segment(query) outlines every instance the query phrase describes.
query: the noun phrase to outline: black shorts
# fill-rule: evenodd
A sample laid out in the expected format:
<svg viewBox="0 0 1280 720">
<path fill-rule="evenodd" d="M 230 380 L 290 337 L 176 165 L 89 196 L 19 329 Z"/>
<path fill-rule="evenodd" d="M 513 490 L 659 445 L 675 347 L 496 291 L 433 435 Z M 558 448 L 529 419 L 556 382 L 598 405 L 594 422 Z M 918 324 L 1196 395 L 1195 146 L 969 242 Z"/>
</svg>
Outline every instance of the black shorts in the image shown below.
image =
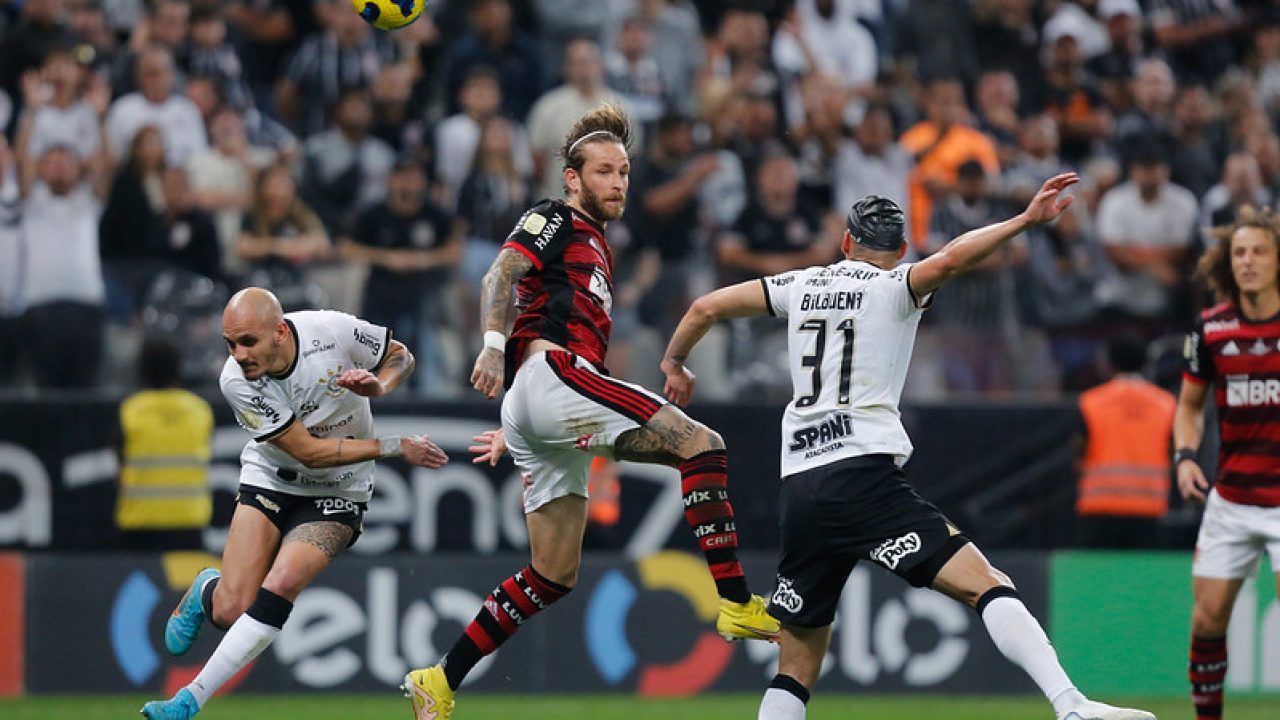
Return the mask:
<svg viewBox="0 0 1280 720">
<path fill-rule="evenodd" d="M 339 522 L 353 529 L 353 534 L 347 546 L 353 546 L 362 532 L 363 516 L 367 509 L 367 503 L 352 501 L 344 498 L 329 496 L 307 496 L 287 494 L 247 485 L 240 485 L 237 503 L 260 510 L 280 531 L 282 536 L 299 526 L 314 522 Z"/>
<path fill-rule="evenodd" d="M 870 559 L 917 587 L 929 587 L 942 566 L 969 540 L 934 506 L 921 498 L 906 482 L 903 472 L 888 454 L 850 458 L 785 478 L 781 493 L 781 523 L 782 549 L 776 588 L 768 611 L 785 624 L 803 627 L 822 627 L 832 623 L 844 584 L 859 559 Z"/>
</svg>

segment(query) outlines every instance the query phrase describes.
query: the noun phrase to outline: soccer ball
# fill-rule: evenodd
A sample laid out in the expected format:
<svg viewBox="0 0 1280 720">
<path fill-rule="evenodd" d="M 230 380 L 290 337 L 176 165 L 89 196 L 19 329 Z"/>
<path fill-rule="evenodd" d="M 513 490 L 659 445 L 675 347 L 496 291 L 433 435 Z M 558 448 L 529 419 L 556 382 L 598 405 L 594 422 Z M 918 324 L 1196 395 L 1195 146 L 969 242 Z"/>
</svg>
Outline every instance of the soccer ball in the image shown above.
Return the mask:
<svg viewBox="0 0 1280 720">
<path fill-rule="evenodd" d="M 353 6 L 364 20 L 375 28 L 386 30 L 394 30 L 402 28 L 414 22 L 421 14 L 428 0 L 352 0 Z"/>
</svg>

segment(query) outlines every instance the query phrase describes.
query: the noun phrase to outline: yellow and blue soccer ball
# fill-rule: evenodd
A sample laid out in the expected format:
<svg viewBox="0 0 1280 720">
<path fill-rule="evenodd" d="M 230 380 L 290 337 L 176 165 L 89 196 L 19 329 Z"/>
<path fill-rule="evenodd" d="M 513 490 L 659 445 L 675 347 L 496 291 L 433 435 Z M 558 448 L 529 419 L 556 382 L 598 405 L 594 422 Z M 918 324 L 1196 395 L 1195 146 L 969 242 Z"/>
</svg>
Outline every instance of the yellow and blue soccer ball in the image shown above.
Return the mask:
<svg viewBox="0 0 1280 720">
<path fill-rule="evenodd" d="M 394 30 L 402 28 L 413 22 L 421 15 L 428 0 L 352 0 L 353 5 L 356 10 L 365 21 L 374 27 L 383 30 Z"/>
</svg>

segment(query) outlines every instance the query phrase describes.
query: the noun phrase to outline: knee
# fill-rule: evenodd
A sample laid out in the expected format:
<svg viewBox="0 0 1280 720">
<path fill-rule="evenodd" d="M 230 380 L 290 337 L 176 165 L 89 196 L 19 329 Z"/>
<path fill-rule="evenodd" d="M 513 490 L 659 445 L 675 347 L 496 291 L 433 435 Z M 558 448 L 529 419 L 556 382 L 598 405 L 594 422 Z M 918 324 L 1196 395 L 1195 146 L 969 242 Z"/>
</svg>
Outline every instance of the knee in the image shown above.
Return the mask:
<svg viewBox="0 0 1280 720">
<path fill-rule="evenodd" d="M 277 595 L 290 601 L 295 600 L 307 584 L 308 580 L 304 574 L 293 568 L 285 567 L 274 567 L 263 583 L 262 587 Z"/>
<path fill-rule="evenodd" d="M 988 567 L 985 571 L 976 575 L 971 583 L 966 586 L 959 588 L 953 593 L 949 593 L 957 600 L 976 610 L 982 598 L 992 591 L 1002 589 L 1016 591 L 1015 585 L 1010 577 L 994 567 Z"/>
<path fill-rule="evenodd" d="M 724 450 L 726 446 L 724 441 L 720 434 L 705 425 L 695 422 L 693 435 L 684 450 L 686 455 L 680 459 L 685 460 L 709 451 Z"/>
<path fill-rule="evenodd" d="M 1221 603 L 1212 603 L 1201 600 L 1197 600 L 1194 605 L 1192 616 L 1192 633 L 1197 636 L 1204 637 L 1222 637 L 1226 632 L 1230 617 L 1231 606 Z"/>
</svg>

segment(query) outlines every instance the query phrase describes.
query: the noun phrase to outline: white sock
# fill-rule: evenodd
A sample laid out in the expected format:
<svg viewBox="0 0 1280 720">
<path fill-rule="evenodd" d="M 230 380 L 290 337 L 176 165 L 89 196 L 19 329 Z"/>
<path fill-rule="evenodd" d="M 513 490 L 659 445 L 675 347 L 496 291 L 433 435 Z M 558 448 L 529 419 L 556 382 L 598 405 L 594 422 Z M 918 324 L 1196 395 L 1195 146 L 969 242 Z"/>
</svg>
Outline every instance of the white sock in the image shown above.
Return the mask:
<svg viewBox="0 0 1280 720">
<path fill-rule="evenodd" d="M 232 677 L 252 661 L 275 640 L 281 630 L 258 620 L 245 613 L 229 629 L 213 654 L 195 679 L 187 687 L 202 708 L 216 691 Z"/>
<path fill-rule="evenodd" d="M 1002 654 L 1025 671 L 1053 704 L 1055 712 L 1060 718 L 1084 700 L 1059 663 L 1056 653 L 1041 626 L 1018 598 L 1003 596 L 991 600 L 982 611 L 982 619 L 990 636 Z"/>
<path fill-rule="evenodd" d="M 758 713 L 758 720 L 804 720 L 806 712 L 806 705 L 800 698 L 786 690 L 770 686 L 765 692 Z"/>
</svg>

